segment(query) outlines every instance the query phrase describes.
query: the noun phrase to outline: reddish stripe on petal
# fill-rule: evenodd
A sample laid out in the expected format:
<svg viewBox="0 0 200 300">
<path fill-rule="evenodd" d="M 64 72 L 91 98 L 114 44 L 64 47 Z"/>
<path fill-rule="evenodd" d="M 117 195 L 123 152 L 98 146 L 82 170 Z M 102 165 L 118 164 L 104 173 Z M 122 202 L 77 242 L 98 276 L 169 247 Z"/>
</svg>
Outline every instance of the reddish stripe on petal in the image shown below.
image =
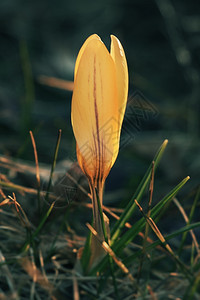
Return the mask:
<svg viewBox="0 0 200 300">
<path fill-rule="evenodd" d="M 96 184 L 99 180 L 100 174 L 101 172 L 100 167 L 100 163 L 101 159 L 104 159 L 101 157 L 100 140 L 99 124 L 99 120 L 98 111 L 97 102 L 96 77 L 96 56 L 94 56 L 94 75 L 93 80 L 94 78 L 94 86 L 93 90 L 94 104 L 95 115 L 96 127 L 96 138 L 94 136 L 95 148 L 97 160 L 96 162 L 97 164 L 96 172 L 95 176 L 95 178 Z M 97 137 L 97 147 L 96 144 L 96 139 Z M 98 147 L 98 151 L 97 149 Z"/>
</svg>

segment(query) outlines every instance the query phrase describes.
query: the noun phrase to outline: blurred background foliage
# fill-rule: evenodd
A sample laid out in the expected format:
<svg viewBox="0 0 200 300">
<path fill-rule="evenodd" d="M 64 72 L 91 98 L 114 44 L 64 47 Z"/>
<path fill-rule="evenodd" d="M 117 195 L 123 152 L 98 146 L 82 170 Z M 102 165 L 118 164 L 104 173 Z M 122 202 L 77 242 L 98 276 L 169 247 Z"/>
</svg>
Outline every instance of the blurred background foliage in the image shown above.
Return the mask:
<svg viewBox="0 0 200 300">
<path fill-rule="evenodd" d="M 37 0 L 33 1 L 17 0 L 0 0 L 0 152 L 17 158 L 34 160 L 29 130 L 33 131 L 37 144 L 39 161 L 50 164 L 52 160 L 58 129 L 62 129 L 63 133 L 58 160 L 75 160 L 75 144 L 70 121 L 71 92 L 51 87 L 41 83 L 39 76 L 43 75 L 68 80 L 73 80 L 73 71 L 76 57 L 80 47 L 86 38 L 93 33 L 97 33 L 109 48 L 111 34 L 116 35 L 123 44 L 127 58 L 130 76 L 130 106 L 134 109 L 126 112 L 122 137 L 123 141 L 118 159 L 110 175 L 107 184 L 109 190 L 115 187 L 129 187 L 129 192 L 134 190 L 140 178 L 144 173 L 158 147 L 165 138 L 169 139 L 169 147 L 157 177 L 157 187 L 162 179 L 163 193 L 172 185 L 189 174 L 192 178 L 190 187 L 195 188 L 199 182 L 200 174 L 200 158 L 199 154 L 200 138 L 200 123 L 199 119 L 200 103 L 199 99 L 200 85 L 200 7 L 199 0 L 103 0 L 99 1 L 83 0 L 68 1 L 64 0 Z"/>
</svg>

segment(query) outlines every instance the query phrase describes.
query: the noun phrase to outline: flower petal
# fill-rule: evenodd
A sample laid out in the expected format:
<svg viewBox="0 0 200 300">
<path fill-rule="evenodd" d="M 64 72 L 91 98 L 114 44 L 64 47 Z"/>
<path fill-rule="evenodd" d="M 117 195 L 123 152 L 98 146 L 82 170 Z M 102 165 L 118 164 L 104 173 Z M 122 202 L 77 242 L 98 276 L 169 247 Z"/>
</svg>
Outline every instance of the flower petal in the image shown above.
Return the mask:
<svg viewBox="0 0 200 300">
<path fill-rule="evenodd" d="M 116 68 L 117 80 L 118 95 L 119 109 L 119 114 L 120 114 L 119 118 L 120 122 L 120 126 L 119 131 L 121 130 L 121 127 L 126 107 L 128 92 L 128 70 L 126 58 L 123 48 L 119 40 L 113 35 L 111 35 L 111 46 L 110 53 L 115 63 Z"/>
<path fill-rule="evenodd" d="M 78 59 L 78 66 L 76 72 L 72 102 L 72 125 L 77 144 L 77 156 L 82 169 L 89 178 L 95 182 L 104 180 L 108 174 L 113 163 L 119 148 L 119 137 L 118 130 L 119 126 L 118 119 L 118 102 L 117 85 L 116 70 L 114 62 L 104 44 L 97 38 L 91 38 L 84 47 Z"/>
<path fill-rule="evenodd" d="M 76 75 L 80 60 L 84 51 L 86 48 L 89 42 L 94 39 L 101 40 L 99 36 L 96 34 L 92 34 L 94 35 L 89 36 L 84 43 L 79 51 L 76 61 L 75 65 L 74 74 L 74 81 L 76 76 Z"/>
</svg>

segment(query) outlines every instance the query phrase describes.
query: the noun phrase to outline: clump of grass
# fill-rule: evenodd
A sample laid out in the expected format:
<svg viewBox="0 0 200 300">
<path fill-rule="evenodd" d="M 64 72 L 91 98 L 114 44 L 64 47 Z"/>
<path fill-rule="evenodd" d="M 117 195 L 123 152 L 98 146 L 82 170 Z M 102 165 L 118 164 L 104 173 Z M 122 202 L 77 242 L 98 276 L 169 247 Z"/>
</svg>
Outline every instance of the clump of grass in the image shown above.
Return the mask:
<svg viewBox="0 0 200 300">
<path fill-rule="evenodd" d="M 185 212 L 177 193 L 182 189 L 190 177 L 186 177 L 154 205 L 153 189 L 158 167 L 167 145 L 167 141 L 164 141 L 154 158 L 132 198 L 124 209 L 111 208 L 99 205 L 101 219 L 103 226 L 104 240 L 99 236 L 92 224 L 87 223 L 88 231 L 88 237 L 77 232 L 72 223 L 77 210 L 81 216 L 85 210 L 91 210 L 90 197 L 84 202 L 72 202 L 59 211 L 59 215 L 56 214 L 56 198 L 52 192 L 52 187 L 48 184 L 48 198 L 46 191 L 42 190 L 41 185 L 36 184 L 36 188 L 14 183 L 9 176 L 14 169 L 18 173 L 21 164 L 5 157 L 0 157 L 0 163 L 4 172 L 0 179 L 1 194 L 0 211 L 0 299 L 101 299 L 199 299 L 200 295 L 199 283 L 200 279 L 200 251 L 195 229 L 200 226 L 200 222 L 192 223 L 193 215 L 199 203 L 200 188 L 198 188 L 189 210 Z M 173 203 L 178 207 L 177 213 L 181 213 L 185 220 L 185 226 L 175 229 L 169 234 L 163 234 L 160 225 L 161 218 L 169 218 L 170 209 Z M 95 237 L 100 246 L 105 250 L 105 255 L 98 264 L 88 270 L 91 235 Z M 103 212 L 109 213 L 115 220 L 109 237 L 106 233 Z M 55 147 L 55 152 L 48 182 L 52 182 L 60 140 L 60 134 Z M 27 165 L 27 169 L 35 176 L 31 179 L 38 182 L 38 173 L 34 173 L 34 168 Z M 149 203 L 145 212 L 143 199 L 148 191 Z M 131 221 L 139 211 L 142 216 L 135 222 Z M 76 223 L 81 222 L 76 216 Z M 191 239 L 187 239 L 187 235 L 191 235 Z M 39 198 L 40 204 L 36 205 Z"/>
</svg>

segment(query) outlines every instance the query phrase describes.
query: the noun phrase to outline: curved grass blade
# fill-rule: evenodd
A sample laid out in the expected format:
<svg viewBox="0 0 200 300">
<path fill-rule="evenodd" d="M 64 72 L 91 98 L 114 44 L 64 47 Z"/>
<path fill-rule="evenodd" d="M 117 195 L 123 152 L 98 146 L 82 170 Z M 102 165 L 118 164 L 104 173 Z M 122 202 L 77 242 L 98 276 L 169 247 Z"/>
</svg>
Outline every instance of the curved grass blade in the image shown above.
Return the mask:
<svg viewBox="0 0 200 300">
<path fill-rule="evenodd" d="M 142 231 L 145 226 L 146 222 L 144 217 L 143 217 L 138 221 L 118 240 L 111 244 L 111 247 L 115 253 L 119 254 L 138 234 L 141 230 Z M 155 218 L 159 213 L 164 206 L 173 198 L 189 179 L 190 177 L 188 176 L 184 179 L 170 192 L 156 205 L 152 208 L 151 214 L 152 218 Z M 105 268 L 106 263 L 106 259 L 103 259 L 95 268 L 91 270 L 91 274 L 95 274 L 99 269 L 99 271 Z"/>
<path fill-rule="evenodd" d="M 191 222 L 196 208 L 200 197 L 200 185 L 198 189 L 193 203 L 192 206 L 190 213 L 188 223 L 186 224 L 190 224 Z M 187 236 L 187 232 L 185 232 L 182 237 L 181 245 L 180 246 L 178 252 L 179 256 L 181 253 Z"/>
<path fill-rule="evenodd" d="M 138 285 L 141 277 L 141 276 L 144 263 L 144 260 L 146 256 L 146 248 L 149 231 L 149 225 L 147 221 L 146 223 L 144 235 L 143 244 L 143 254 L 140 260 L 140 263 L 138 269 L 138 273 L 137 277 Z M 150 217 L 151 213 L 151 209 L 153 196 L 154 182 L 154 162 L 153 160 L 152 165 L 151 178 L 149 186 L 149 197 L 148 204 L 147 217 Z"/>
<path fill-rule="evenodd" d="M 180 268 L 182 272 L 186 275 L 186 276 L 191 282 L 191 274 L 189 271 L 189 270 L 179 258 L 173 251 L 169 244 L 166 241 L 166 240 L 160 231 L 156 224 L 153 220 L 153 219 L 149 217 L 149 216 L 145 214 L 142 208 L 139 203 L 135 200 L 136 202 L 136 204 L 144 217 L 145 217 L 146 221 L 149 225 L 158 238 L 171 256 L 176 262 Z"/>
<path fill-rule="evenodd" d="M 200 222 L 196 222 L 198 223 L 192 223 L 194 224 L 187 225 L 179 229 L 172 233 L 165 236 L 164 237 L 166 241 L 168 241 L 178 236 L 179 235 L 189 231 L 196 228 L 200 227 Z M 143 249 L 137 251 L 137 252 L 130 256 L 124 259 L 123 261 L 128 267 L 128 265 L 133 263 L 133 261 L 142 255 L 142 250 Z M 156 241 L 146 247 L 147 252 L 148 251 L 156 248 L 157 246 L 162 244 L 163 243 L 159 240 Z"/>
<path fill-rule="evenodd" d="M 102 209 L 99 197 L 97 190 L 95 188 L 98 205 L 98 208 L 100 215 L 102 226 L 102 228 L 106 244 L 109 246 L 108 234 L 106 228 L 104 220 L 103 212 Z M 113 256 L 108 252 L 109 259 L 109 263 L 111 275 L 112 276 L 113 284 L 115 292 L 116 299 L 119 299 L 119 295 L 117 286 L 116 281 L 115 275 L 114 273 Z"/>
<path fill-rule="evenodd" d="M 118 252 L 119 251 L 123 250 L 135 237 L 144 227 L 146 223 L 145 220 L 145 218 L 142 218 L 130 229 L 123 235 L 119 241 L 115 241 L 117 242 L 113 245 L 113 249 Z M 178 192 L 189 179 L 190 177 L 188 176 L 180 182 L 172 191 L 168 194 L 156 205 L 152 208 L 152 210 L 151 214 L 152 218 L 155 218 L 161 210 Z"/>
<path fill-rule="evenodd" d="M 126 207 L 120 218 L 115 224 L 112 230 L 111 235 L 111 245 L 113 245 L 119 236 L 123 227 L 125 226 L 125 224 L 130 218 L 134 211 L 136 207 L 134 200 L 137 199 L 138 203 L 140 201 L 149 183 L 151 176 L 152 168 L 152 164 L 151 164 L 143 178 L 132 198 Z M 156 154 L 153 160 L 154 162 L 154 169 L 156 169 L 168 143 L 168 140 L 165 140 Z"/>
<path fill-rule="evenodd" d="M 29 131 L 30 136 L 31 138 L 34 154 L 35 159 L 36 173 L 37 190 L 39 192 L 37 192 L 38 208 L 38 213 L 40 217 L 41 211 L 41 206 L 40 191 L 41 187 L 40 174 L 39 165 L 37 149 L 35 139 L 32 131 Z"/>
<path fill-rule="evenodd" d="M 196 292 L 199 288 L 200 284 L 200 271 L 196 277 L 194 277 L 194 279 L 191 285 L 190 284 L 187 290 L 185 295 L 184 296 L 183 300 L 193 300 Z"/>
</svg>

